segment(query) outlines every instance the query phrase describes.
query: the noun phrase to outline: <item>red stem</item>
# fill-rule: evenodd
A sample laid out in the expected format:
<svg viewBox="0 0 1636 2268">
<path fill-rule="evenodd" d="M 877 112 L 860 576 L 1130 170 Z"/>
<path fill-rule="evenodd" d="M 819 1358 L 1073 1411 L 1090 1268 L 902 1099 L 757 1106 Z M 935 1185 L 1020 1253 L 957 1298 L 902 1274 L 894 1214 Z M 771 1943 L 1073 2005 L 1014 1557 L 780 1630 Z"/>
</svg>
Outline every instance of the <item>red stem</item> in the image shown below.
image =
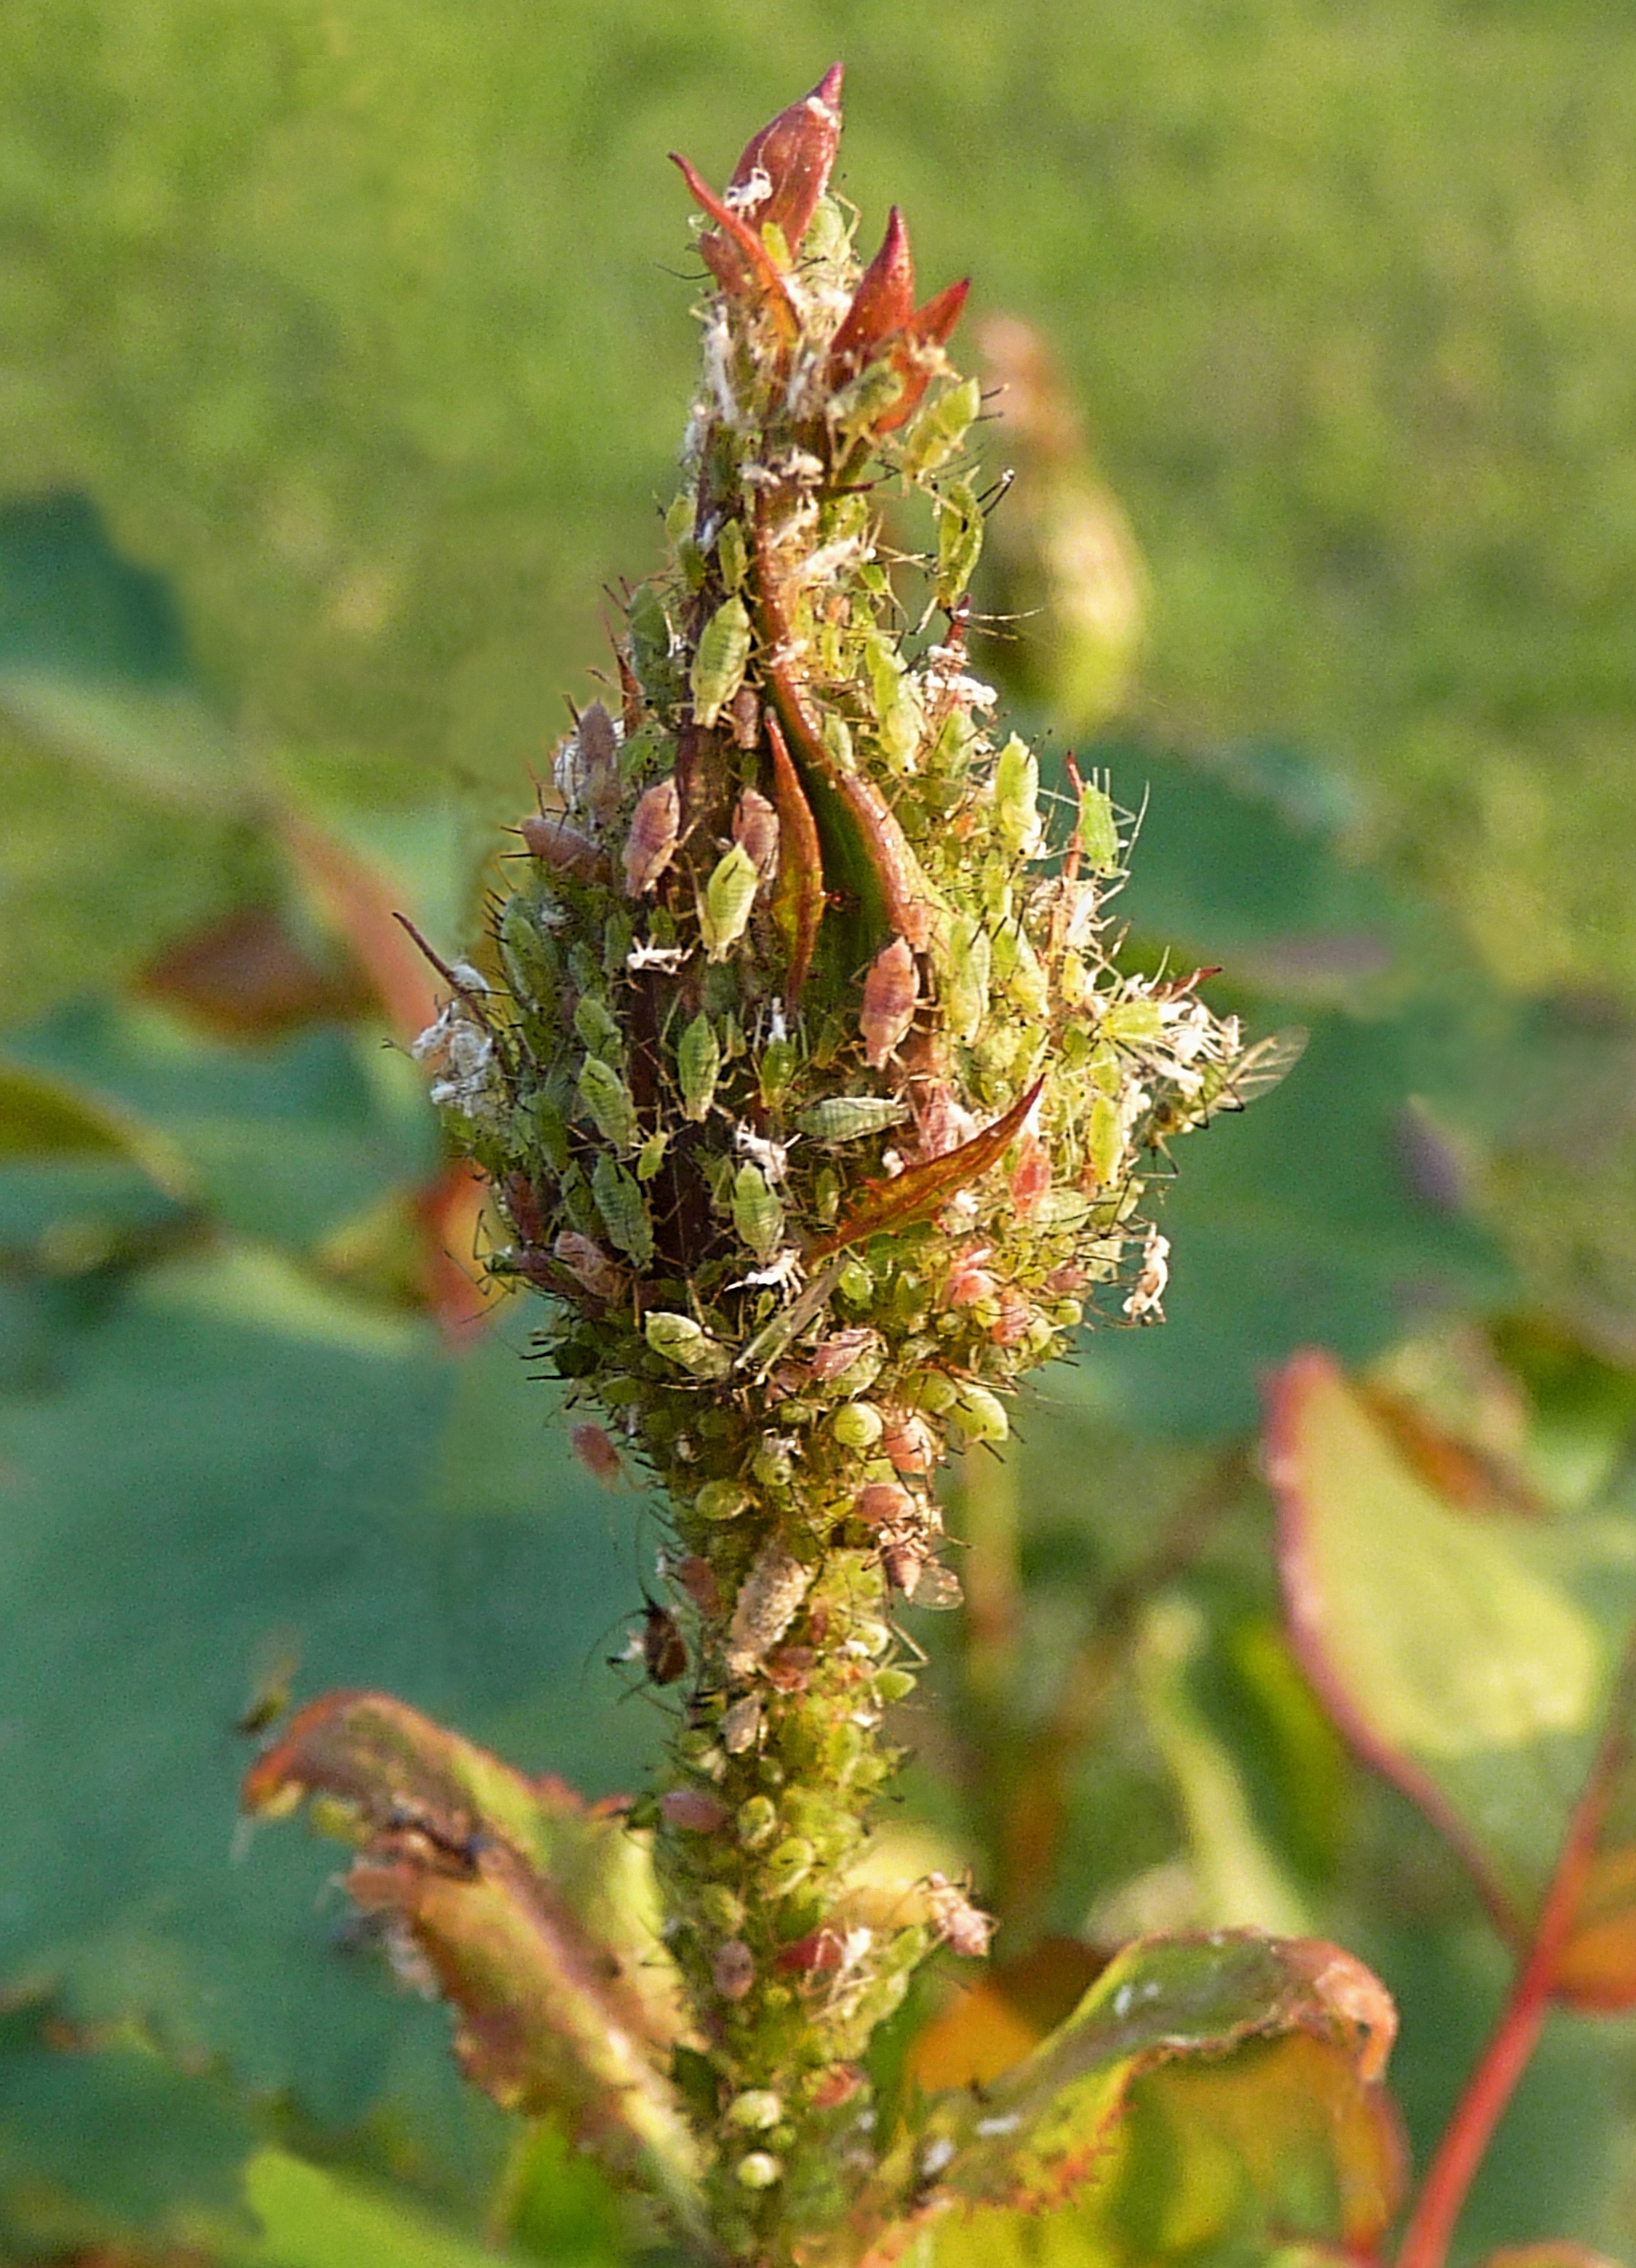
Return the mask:
<svg viewBox="0 0 1636 2268">
<path fill-rule="evenodd" d="M 1445 2130 L 1427 2169 L 1398 2251 L 1396 2268 L 1441 2268 L 1468 2194 L 1500 2120 L 1532 2055 L 1552 1999 L 1558 1965 L 1574 1925 L 1582 1892 L 1627 1743 L 1626 1725 L 1636 1668 L 1635 1638 L 1615 1683 L 1607 1729 L 1572 1818 L 1533 1938 L 1488 2043 Z"/>
</svg>

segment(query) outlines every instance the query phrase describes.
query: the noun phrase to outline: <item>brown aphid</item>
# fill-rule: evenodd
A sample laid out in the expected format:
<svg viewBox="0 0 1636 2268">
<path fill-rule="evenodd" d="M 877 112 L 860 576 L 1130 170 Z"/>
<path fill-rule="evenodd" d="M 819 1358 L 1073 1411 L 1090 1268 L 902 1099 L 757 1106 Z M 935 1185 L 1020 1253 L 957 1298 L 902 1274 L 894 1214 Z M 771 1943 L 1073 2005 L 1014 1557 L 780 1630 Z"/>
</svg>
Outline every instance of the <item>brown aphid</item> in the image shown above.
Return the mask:
<svg viewBox="0 0 1636 2268">
<path fill-rule="evenodd" d="M 954 1953 L 969 1959 L 985 1956 L 996 1926 L 993 1918 L 975 1905 L 964 1890 L 951 1882 L 940 1872 L 928 1874 L 924 1888 L 932 1925 L 941 1940 Z"/>
<path fill-rule="evenodd" d="M 601 699 L 592 703 L 578 717 L 575 733 L 568 746 L 572 805 L 588 812 L 598 829 L 607 826 L 616 814 L 622 793 L 617 739 L 612 718 Z"/>
<path fill-rule="evenodd" d="M 645 1596 L 642 1654 L 647 1675 L 655 1685 L 665 1686 L 677 1682 L 688 1670 L 689 1655 L 675 1618 L 664 1608 Z"/>
<path fill-rule="evenodd" d="M 755 749 L 759 742 L 762 727 L 762 716 L 759 695 L 752 685 L 742 685 L 728 707 L 728 718 L 735 746 L 745 752 Z"/>
<path fill-rule="evenodd" d="M 892 1410 L 886 1412 L 886 1427 L 880 1444 L 883 1454 L 900 1475 L 929 1474 L 938 1456 L 937 1438 L 925 1418 L 917 1412 Z"/>
<path fill-rule="evenodd" d="M 561 876 L 581 880 L 608 880 L 610 872 L 608 858 L 594 842 L 580 830 L 549 814 L 538 812 L 524 817 L 519 829 L 528 852 Z"/>
<path fill-rule="evenodd" d="M 913 954 L 907 941 L 899 936 L 876 956 L 866 977 L 859 1024 L 868 1065 L 873 1069 L 882 1068 L 912 1024 L 918 1000 L 918 979 Z"/>
<path fill-rule="evenodd" d="M 593 1240 L 577 1231 L 564 1230 L 557 1234 L 552 1248 L 554 1256 L 592 1296 L 608 1302 L 621 1298 L 629 1280 L 624 1270 L 610 1259 Z"/>
<path fill-rule="evenodd" d="M 880 1335 L 867 1326 L 854 1326 L 834 1332 L 814 1349 L 808 1362 L 813 1379 L 828 1383 L 846 1372 L 860 1356 L 881 1345 Z"/>
<path fill-rule="evenodd" d="M 811 1646 L 790 1646 L 777 1648 L 769 1655 L 763 1666 L 763 1675 L 775 1690 L 788 1694 L 803 1691 L 807 1689 L 816 1656 Z"/>
<path fill-rule="evenodd" d="M 732 2002 L 742 2000 L 753 1987 L 756 1972 L 754 1956 L 747 1944 L 740 1939 L 729 1939 L 716 1950 L 711 1965 L 712 1982 L 719 1997 Z"/>
<path fill-rule="evenodd" d="M 644 792 L 634 810 L 623 852 L 624 885 L 628 895 L 637 898 L 652 888 L 672 861 L 680 834 L 681 811 L 679 791 L 674 777 L 655 783 Z"/>
<path fill-rule="evenodd" d="M 708 1620 L 718 1620 L 721 1612 L 721 1600 L 719 1582 L 715 1571 L 708 1560 L 697 1554 L 688 1554 L 676 1561 L 669 1571 L 681 1585 L 701 1615 Z"/>
<path fill-rule="evenodd" d="M 570 1440 L 573 1454 L 588 1473 L 605 1486 L 615 1486 L 623 1476 L 623 1466 L 615 1446 L 605 1429 L 597 1424 L 588 1422 L 577 1425 L 571 1429 Z"/>
<path fill-rule="evenodd" d="M 917 1509 L 915 1500 L 905 1489 L 894 1483 L 875 1482 L 866 1484 L 858 1494 L 853 1502 L 854 1515 L 871 1526 L 885 1528 L 914 1521 Z"/>
<path fill-rule="evenodd" d="M 717 1832 L 726 1824 L 729 1816 L 727 1806 L 715 1795 L 691 1787 L 672 1789 L 660 1797 L 659 1812 L 667 1824 L 684 1831 L 710 1834 Z"/>
<path fill-rule="evenodd" d="M 771 878 L 777 867 L 779 844 L 779 825 L 777 814 L 771 802 L 753 787 L 742 790 L 735 807 L 732 825 L 733 837 L 754 864 L 763 883 Z"/>
</svg>

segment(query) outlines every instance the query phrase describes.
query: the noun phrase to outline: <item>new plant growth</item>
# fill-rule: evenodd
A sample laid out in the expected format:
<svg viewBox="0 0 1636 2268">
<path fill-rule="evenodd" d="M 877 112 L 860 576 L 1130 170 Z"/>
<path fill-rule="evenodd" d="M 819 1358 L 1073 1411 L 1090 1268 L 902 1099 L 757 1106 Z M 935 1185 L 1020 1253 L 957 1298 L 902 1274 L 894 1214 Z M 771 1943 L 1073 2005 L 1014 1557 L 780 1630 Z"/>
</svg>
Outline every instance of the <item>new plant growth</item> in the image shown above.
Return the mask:
<svg viewBox="0 0 1636 2268">
<path fill-rule="evenodd" d="M 629 594 L 617 640 L 617 693 L 580 712 L 515 843 L 483 949 L 446 971 L 446 1005 L 416 1046 L 452 1133 L 486 1175 L 502 1227 L 492 1270 L 545 1295 L 542 1345 L 586 1406 L 581 1454 L 644 1468 L 663 1498 L 667 1539 L 635 1653 L 674 1714 L 660 1780 L 620 1815 L 586 1811 L 380 1697 L 341 1695 L 313 1705 L 252 1771 L 247 1800 L 265 1810 L 313 1791 L 360 1847 L 350 1885 L 409 1967 L 453 2001 L 467 2069 L 514 2108 L 556 2113 L 704 2258 L 881 2259 L 949 2205 L 1043 2205 L 1086 2179 L 1139 2077 L 1168 2059 L 1302 2038 L 1358 2133 L 1346 2228 L 1378 2228 L 1392 2153 L 1372 2096 L 1390 2011 L 1374 1979 L 1335 1948 L 1235 1936 L 1139 1945 L 992 2097 L 876 2102 L 869 2045 L 929 1958 L 983 1956 L 992 1926 L 968 1886 L 933 1874 L 885 1899 L 858 1874 L 896 1755 L 890 1712 L 915 1687 L 914 1616 L 960 1599 L 937 1490 L 951 1453 L 1005 1440 L 1015 1390 L 1092 1316 L 1124 1328 L 1161 1320 L 1169 1247 L 1145 1210 L 1145 1183 L 1174 1140 L 1274 1077 L 1278 1065 L 1199 998 L 1194 975 L 1123 972 L 1113 911 L 1131 829 L 1097 778 L 1044 795 L 1035 754 L 1001 725 L 968 659 L 969 589 L 985 531 L 970 442 L 982 397 L 948 357 L 966 286 L 920 298 L 901 216 L 866 261 L 828 183 L 841 125 L 839 67 L 755 136 L 719 193 L 678 160 L 701 213 L 703 360 L 662 570 Z"/>
</svg>

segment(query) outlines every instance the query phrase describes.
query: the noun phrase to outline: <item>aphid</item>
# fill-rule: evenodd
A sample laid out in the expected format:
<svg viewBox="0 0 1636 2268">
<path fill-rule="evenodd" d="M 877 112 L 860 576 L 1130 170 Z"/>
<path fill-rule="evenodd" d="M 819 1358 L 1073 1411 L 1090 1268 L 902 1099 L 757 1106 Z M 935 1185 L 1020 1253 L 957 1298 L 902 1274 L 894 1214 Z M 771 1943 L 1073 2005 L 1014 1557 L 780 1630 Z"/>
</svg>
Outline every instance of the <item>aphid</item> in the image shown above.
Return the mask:
<svg viewBox="0 0 1636 2268">
<path fill-rule="evenodd" d="M 985 1244 L 969 1247 L 957 1254 L 944 1291 L 944 1303 L 952 1307 L 966 1306 L 995 1295 L 998 1281 L 984 1264 L 991 1257 L 991 1247 Z"/>
<path fill-rule="evenodd" d="M 245 1707 L 234 1721 L 234 1731 L 247 1738 L 255 1738 L 267 1730 L 290 1709 L 293 1682 L 301 1660 L 300 1640 L 292 1633 L 285 1633 L 265 1642 L 258 1650 L 250 1693 Z"/>
<path fill-rule="evenodd" d="M 686 1674 L 689 1660 L 689 1652 L 674 1617 L 645 1594 L 643 1630 L 640 1634 L 642 1659 L 649 1679 L 657 1686 L 665 1686 L 674 1683 Z"/>
<path fill-rule="evenodd" d="M 721 1609 L 719 1588 L 714 1569 L 707 1559 L 696 1554 L 688 1554 L 677 1560 L 669 1571 L 686 1593 L 701 1615 L 710 1621 L 719 1618 Z"/>
<path fill-rule="evenodd" d="M 1134 1285 L 1124 1306 L 1124 1313 L 1134 1322 L 1150 1314 L 1156 1320 L 1162 1320 L 1162 1298 L 1168 1284 L 1169 1241 L 1153 1228 L 1149 1229 L 1144 1244 L 1141 1266 Z"/>
<path fill-rule="evenodd" d="M 886 1412 L 886 1424 L 881 1444 L 881 1452 L 900 1475 L 918 1475 L 930 1473 L 938 1454 L 937 1438 L 929 1424 L 918 1412 L 893 1410 Z"/>
<path fill-rule="evenodd" d="M 595 1241 L 574 1230 L 564 1230 L 556 1237 L 552 1255 L 594 1297 L 609 1302 L 622 1297 L 629 1281 L 627 1272 L 608 1258 Z"/>
<path fill-rule="evenodd" d="M 785 1219 L 783 1208 L 764 1175 L 754 1164 L 748 1161 L 740 1167 L 733 1182 L 732 1209 L 734 1228 L 740 1238 L 763 1263 L 770 1260 L 779 1248 L 784 1232 Z"/>
<path fill-rule="evenodd" d="M 603 1138 L 620 1150 L 630 1149 L 637 1131 L 635 1105 L 630 1091 L 616 1070 L 593 1055 L 583 1063 L 578 1080 L 578 1094 Z"/>
<path fill-rule="evenodd" d="M 991 961 L 991 943 L 980 918 L 967 915 L 954 921 L 947 930 L 942 1005 L 947 1027 L 955 1037 L 968 1042 L 976 1040 L 987 1012 Z"/>
<path fill-rule="evenodd" d="M 1036 1209 L 1051 1185 L 1052 1169 L 1050 1152 L 1032 1130 L 1026 1130 L 1018 1143 L 1017 1161 L 1011 1174 L 1009 1187 L 1014 1208 L 1020 1218 L 1028 1219 Z"/>
<path fill-rule="evenodd" d="M 752 1675 L 792 1624 L 813 1581 L 813 1571 L 796 1560 L 776 1540 L 765 1543 L 738 1593 L 729 1631 L 726 1663 L 729 1676 L 740 1682 Z"/>
<path fill-rule="evenodd" d="M 578 880 L 606 880 L 610 873 L 608 858 L 593 840 L 580 830 L 544 813 L 527 814 L 518 828 L 530 854 L 559 875 Z"/>
<path fill-rule="evenodd" d="M 825 1384 L 841 1376 L 864 1355 L 875 1351 L 882 1345 L 879 1333 L 867 1326 L 856 1326 L 832 1332 L 814 1351 L 809 1363 L 813 1377 Z"/>
<path fill-rule="evenodd" d="M 595 827 L 605 825 L 616 812 L 621 789 L 618 735 L 605 705 L 599 700 L 591 703 L 578 717 L 575 732 L 563 743 L 556 760 L 555 777 L 557 789 L 571 809 L 588 812 Z"/>
<path fill-rule="evenodd" d="M 755 1958 L 748 1945 L 741 1939 L 728 1939 L 716 1950 L 711 1962 L 711 1980 L 719 1997 L 733 2002 L 741 2001 L 752 1989 L 756 1974 Z"/>
<path fill-rule="evenodd" d="M 755 864 L 743 845 L 736 841 L 714 868 L 696 903 L 701 937 L 711 961 L 726 960 L 748 925 L 761 880 Z"/>
<path fill-rule="evenodd" d="M 807 1107 L 798 1115 L 796 1123 L 801 1130 L 828 1146 L 836 1146 L 880 1132 L 905 1121 L 910 1115 L 907 1105 L 895 1099 L 877 1096 L 830 1097 Z"/>
<path fill-rule="evenodd" d="M 723 1748 L 731 1755 L 742 1755 L 756 1745 L 761 1734 L 764 1712 L 760 1696 L 752 1694 L 741 1697 L 730 1705 L 721 1719 L 720 1735 Z"/>
<path fill-rule="evenodd" d="M 615 1485 L 623 1476 L 623 1466 L 616 1448 L 604 1427 L 589 1422 L 577 1425 L 571 1429 L 570 1442 L 574 1455 L 591 1476 L 607 1487 Z"/>
<path fill-rule="evenodd" d="M 957 1578 L 936 1558 L 923 1508 L 916 1506 L 916 1517 L 881 1530 L 880 1562 L 890 1587 L 901 1592 L 909 1602 L 928 1609 L 947 1610 L 959 1607 L 964 1595 Z"/>
<path fill-rule="evenodd" d="M 701 1012 L 686 1027 L 677 1048 L 677 1074 L 682 1094 L 683 1116 L 690 1121 L 701 1123 L 708 1116 L 722 1062 L 720 1045 L 708 1015 Z"/>
<path fill-rule="evenodd" d="M 651 784 L 637 799 L 623 853 L 626 895 L 638 898 L 652 888 L 673 860 L 680 833 L 681 808 L 679 792 L 674 776 Z"/>
<path fill-rule="evenodd" d="M 754 788 L 745 788 L 741 794 L 733 818 L 733 837 L 750 858 L 762 882 L 770 879 L 777 867 L 779 843 L 779 824 L 777 812 L 770 801 Z"/>
<path fill-rule="evenodd" d="M 741 688 L 750 653 L 751 627 L 749 615 L 742 599 L 734 594 L 725 600 L 701 633 L 691 667 L 690 679 L 696 722 L 704 726 L 711 726 Z"/>
<path fill-rule="evenodd" d="M 866 1523 L 881 1528 L 895 1528 L 914 1521 L 917 1512 L 916 1501 L 904 1488 L 892 1483 L 874 1482 L 866 1485 L 854 1498 L 852 1508 L 854 1515 Z"/>
<path fill-rule="evenodd" d="M 605 1152 L 597 1157 L 592 1177 L 592 1189 L 596 1208 L 611 1241 L 639 1269 L 645 1269 L 653 1256 L 652 1224 L 639 1184 L 611 1155 Z"/>
<path fill-rule="evenodd" d="M 689 1316 L 656 1310 L 648 1312 L 644 1321 L 644 1336 L 655 1351 L 696 1377 L 712 1382 L 726 1375 L 732 1361 L 725 1348 Z"/>
<path fill-rule="evenodd" d="M 704 1791 L 685 1787 L 669 1790 L 659 1799 L 659 1812 L 667 1824 L 689 1832 L 712 1834 L 726 1823 L 729 1815 L 726 1805 L 717 1797 Z"/>
<path fill-rule="evenodd" d="M 912 1025 L 918 999 L 918 978 L 913 954 L 905 939 L 897 937 L 876 956 L 866 975 L 859 1022 L 869 1068 L 881 1069 Z"/>
<path fill-rule="evenodd" d="M 955 1954 L 972 1959 L 985 1956 L 996 1926 L 994 1919 L 974 1904 L 965 1890 L 950 1882 L 940 1871 L 927 1875 L 924 1887 L 932 1923 L 941 1940 Z"/>
</svg>

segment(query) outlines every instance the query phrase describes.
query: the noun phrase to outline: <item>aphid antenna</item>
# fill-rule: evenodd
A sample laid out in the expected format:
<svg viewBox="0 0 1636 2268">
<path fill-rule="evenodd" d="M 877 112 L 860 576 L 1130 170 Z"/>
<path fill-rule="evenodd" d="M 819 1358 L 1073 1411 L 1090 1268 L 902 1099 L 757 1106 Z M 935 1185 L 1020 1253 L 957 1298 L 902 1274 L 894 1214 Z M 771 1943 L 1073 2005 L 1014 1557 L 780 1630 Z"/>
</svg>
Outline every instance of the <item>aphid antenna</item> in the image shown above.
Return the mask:
<svg viewBox="0 0 1636 2268">
<path fill-rule="evenodd" d="M 1015 484 L 1017 477 L 1014 468 L 1007 468 L 984 491 L 976 497 L 977 507 L 983 512 L 985 523 L 992 517 Z"/>
</svg>

